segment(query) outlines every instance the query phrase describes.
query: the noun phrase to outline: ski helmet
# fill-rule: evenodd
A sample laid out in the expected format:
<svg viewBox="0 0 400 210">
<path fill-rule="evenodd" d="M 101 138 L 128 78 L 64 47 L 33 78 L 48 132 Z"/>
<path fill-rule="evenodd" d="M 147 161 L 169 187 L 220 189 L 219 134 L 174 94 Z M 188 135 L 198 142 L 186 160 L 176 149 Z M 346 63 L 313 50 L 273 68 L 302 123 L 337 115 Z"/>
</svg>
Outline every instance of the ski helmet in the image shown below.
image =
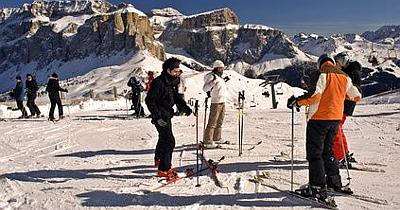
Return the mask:
<svg viewBox="0 0 400 210">
<path fill-rule="evenodd" d="M 348 52 L 340 52 L 340 53 L 334 56 L 335 61 L 342 66 L 347 66 L 349 64 L 350 58 L 348 54 L 346 53 Z"/>
<path fill-rule="evenodd" d="M 326 54 L 322 54 L 318 59 L 317 64 L 318 69 L 320 69 L 322 65 L 325 61 L 330 60 L 334 65 L 336 64 L 335 61 L 330 55 Z"/>
</svg>

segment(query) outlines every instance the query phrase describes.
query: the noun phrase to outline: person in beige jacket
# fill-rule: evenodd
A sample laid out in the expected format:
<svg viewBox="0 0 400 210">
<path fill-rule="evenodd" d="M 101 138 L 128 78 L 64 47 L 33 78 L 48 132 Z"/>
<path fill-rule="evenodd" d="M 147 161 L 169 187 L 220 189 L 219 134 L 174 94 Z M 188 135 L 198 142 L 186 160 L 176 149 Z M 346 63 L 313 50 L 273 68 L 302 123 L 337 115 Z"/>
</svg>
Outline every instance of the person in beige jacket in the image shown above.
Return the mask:
<svg viewBox="0 0 400 210">
<path fill-rule="evenodd" d="M 204 84 L 203 89 L 211 98 L 211 102 L 209 118 L 207 126 L 205 130 L 204 137 L 204 147 L 209 149 L 212 148 L 217 148 L 218 144 L 222 142 L 221 137 L 222 126 L 224 118 L 225 112 L 225 104 L 227 91 L 225 81 L 222 77 L 223 72 L 225 67 L 223 62 L 217 59 L 213 64 L 213 70 L 209 73 L 204 76 Z"/>
</svg>

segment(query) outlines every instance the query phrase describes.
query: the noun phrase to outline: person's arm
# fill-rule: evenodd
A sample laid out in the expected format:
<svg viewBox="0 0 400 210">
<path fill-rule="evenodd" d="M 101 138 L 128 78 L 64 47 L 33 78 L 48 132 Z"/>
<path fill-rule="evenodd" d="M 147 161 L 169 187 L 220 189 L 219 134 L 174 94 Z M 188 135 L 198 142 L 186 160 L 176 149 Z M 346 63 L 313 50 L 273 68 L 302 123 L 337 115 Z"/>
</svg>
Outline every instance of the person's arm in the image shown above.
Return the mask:
<svg viewBox="0 0 400 210">
<path fill-rule="evenodd" d="M 157 100 L 161 95 L 161 90 L 162 86 L 161 85 L 160 80 L 156 80 L 152 82 L 152 84 L 149 89 L 147 95 L 145 99 L 145 102 L 150 112 L 153 119 L 156 120 L 160 119 L 161 118 L 161 114 L 158 107 Z"/>
<path fill-rule="evenodd" d="M 68 92 L 68 90 L 60 87 L 58 79 L 56 83 L 57 87 L 57 90 L 60 91 L 64 92 Z"/>
<path fill-rule="evenodd" d="M 353 83 L 350 77 L 346 78 L 348 79 L 347 86 L 346 99 L 357 102 L 361 100 L 361 93 L 355 85 L 353 85 Z"/>
<path fill-rule="evenodd" d="M 215 82 L 216 76 L 213 74 L 208 74 L 204 77 L 204 81 L 203 90 L 205 92 L 211 91 L 215 84 Z"/>
<path fill-rule="evenodd" d="M 321 99 L 323 91 L 325 90 L 326 86 L 326 74 L 324 73 L 320 75 L 317 82 L 317 84 L 314 93 L 312 96 L 307 98 L 301 99 L 297 101 L 298 105 L 303 106 L 310 105 L 316 103 Z"/>
</svg>

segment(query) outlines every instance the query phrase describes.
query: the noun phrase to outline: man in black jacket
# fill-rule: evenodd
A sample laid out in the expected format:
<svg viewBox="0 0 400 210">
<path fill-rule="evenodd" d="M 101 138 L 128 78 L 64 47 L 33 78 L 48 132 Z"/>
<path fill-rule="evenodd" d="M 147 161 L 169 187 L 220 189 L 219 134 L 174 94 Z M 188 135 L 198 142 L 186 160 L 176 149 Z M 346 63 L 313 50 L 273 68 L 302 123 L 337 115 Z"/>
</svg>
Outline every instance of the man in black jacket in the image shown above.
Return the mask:
<svg viewBox="0 0 400 210">
<path fill-rule="evenodd" d="M 54 115 L 55 106 L 57 105 L 58 107 L 59 115 L 59 119 L 62 119 L 63 117 L 63 108 L 62 103 L 60 97 L 59 91 L 66 92 L 69 90 L 61 88 L 59 84 L 59 79 L 57 74 L 55 73 L 53 73 L 49 78 L 46 90 L 48 93 L 48 94 L 51 104 L 49 115 L 49 119 L 50 121 L 54 121 L 55 120 Z"/>
<path fill-rule="evenodd" d="M 31 74 L 27 74 L 26 77 L 26 81 L 27 105 L 30 111 L 31 115 L 31 117 L 34 117 L 35 115 L 39 118 L 41 115 L 40 109 L 38 107 L 35 103 L 35 100 L 37 96 L 38 86 L 36 81 Z"/>
<path fill-rule="evenodd" d="M 333 142 L 332 148 L 335 159 L 339 161 L 342 164 L 339 166 L 346 166 L 343 164 L 348 164 L 349 168 L 351 168 L 350 162 L 356 162 L 355 160 L 349 152 L 347 141 L 346 137 L 343 132 L 343 127 L 342 127 L 345 122 L 347 116 L 352 116 L 355 108 L 356 102 L 346 99 L 344 102 L 344 107 L 343 116 L 341 121 L 339 125 L 338 131 L 335 138 Z M 356 61 L 350 61 L 349 55 L 345 52 L 340 52 L 342 53 L 337 54 L 334 58 L 337 64 L 341 69 L 344 72 L 351 78 L 353 85 L 357 87 L 361 93 L 361 70 L 362 68 L 360 63 Z"/>
<path fill-rule="evenodd" d="M 175 104 L 181 107 L 184 113 L 188 116 L 192 113 L 192 111 L 185 102 L 178 94 L 177 87 L 179 80 L 177 76 L 180 70 L 179 68 L 180 60 L 175 58 L 169 58 L 162 65 L 163 70 L 160 76 L 154 79 L 146 97 L 145 101 L 152 117 L 152 122 L 155 126 L 159 134 L 159 138 L 157 144 L 155 152 L 155 164 L 158 169 L 157 175 L 160 177 L 171 177 L 174 172 L 171 168 L 172 153 L 175 146 L 175 139 L 172 130 L 171 118 L 174 116 L 174 111 L 173 107 Z"/>
</svg>

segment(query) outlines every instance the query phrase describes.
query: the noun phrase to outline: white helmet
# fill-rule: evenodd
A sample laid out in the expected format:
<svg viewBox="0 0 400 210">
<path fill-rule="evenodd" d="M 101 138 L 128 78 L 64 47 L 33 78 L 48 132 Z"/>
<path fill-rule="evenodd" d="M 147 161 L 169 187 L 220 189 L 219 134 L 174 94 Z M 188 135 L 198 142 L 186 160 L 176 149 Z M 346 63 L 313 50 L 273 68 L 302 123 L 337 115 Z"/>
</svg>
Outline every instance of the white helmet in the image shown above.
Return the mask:
<svg viewBox="0 0 400 210">
<path fill-rule="evenodd" d="M 342 66 L 347 66 L 349 64 L 350 58 L 348 54 L 346 53 L 348 52 L 342 52 L 338 53 L 338 54 L 334 56 L 335 61 Z"/>
<path fill-rule="evenodd" d="M 212 65 L 213 69 L 218 68 L 224 68 L 225 67 L 223 62 L 221 60 L 217 60 L 213 63 L 213 67 Z"/>
</svg>

